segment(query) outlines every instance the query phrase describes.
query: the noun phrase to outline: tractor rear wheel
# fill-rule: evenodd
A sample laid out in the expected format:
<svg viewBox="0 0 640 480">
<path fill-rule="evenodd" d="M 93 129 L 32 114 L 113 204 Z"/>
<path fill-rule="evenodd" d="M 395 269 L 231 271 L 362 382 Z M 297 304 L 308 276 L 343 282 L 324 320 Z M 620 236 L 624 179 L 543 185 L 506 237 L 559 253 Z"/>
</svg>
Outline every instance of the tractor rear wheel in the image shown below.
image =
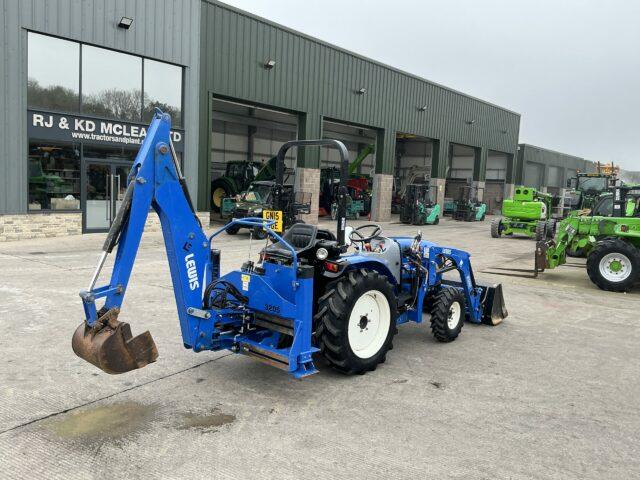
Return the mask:
<svg viewBox="0 0 640 480">
<path fill-rule="evenodd" d="M 491 223 L 491 237 L 494 238 L 498 238 L 501 236 L 502 232 L 502 219 L 498 218 L 494 218 Z"/>
<path fill-rule="evenodd" d="M 619 238 L 612 238 L 598 242 L 587 258 L 587 272 L 592 282 L 603 290 L 617 292 L 628 292 L 640 277 L 640 250 L 633 245 Z"/>
<path fill-rule="evenodd" d="M 221 179 L 218 179 L 212 182 L 211 191 L 211 206 L 213 211 L 217 213 L 221 211 L 222 207 L 222 202 L 223 198 L 230 197 L 233 193 L 228 185 Z"/>
<path fill-rule="evenodd" d="M 463 326 L 466 313 L 465 303 L 465 298 L 462 292 L 455 288 L 447 287 L 443 287 L 430 297 L 429 306 L 429 312 L 431 315 L 431 329 L 434 336 L 439 342 L 450 342 L 456 339 L 460 333 Z"/>
<path fill-rule="evenodd" d="M 536 225 L 535 232 L 535 240 L 538 241 L 544 240 L 546 236 L 547 224 L 545 221 L 538 221 Z"/>
<path fill-rule="evenodd" d="M 376 369 L 377 365 L 385 361 L 387 352 L 392 348 L 392 340 L 397 331 L 396 320 L 398 315 L 395 297 L 392 287 L 387 278 L 372 270 L 361 269 L 356 271 L 350 271 L 338 280 L 327 285 L 326 293 L 318 300 L 318 312 L 314 318 L 316 322 L 316 338 L 319 349 L 330 365 L 337 370 L 346 374 L 362 374 Z"/>
</svg>

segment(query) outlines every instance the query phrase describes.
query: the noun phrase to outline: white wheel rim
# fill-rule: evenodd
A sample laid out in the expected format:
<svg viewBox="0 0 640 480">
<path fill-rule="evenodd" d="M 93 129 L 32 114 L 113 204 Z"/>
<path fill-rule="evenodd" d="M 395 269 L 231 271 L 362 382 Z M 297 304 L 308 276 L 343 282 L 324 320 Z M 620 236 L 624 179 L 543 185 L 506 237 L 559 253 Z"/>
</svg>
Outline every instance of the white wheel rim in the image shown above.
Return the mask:
<svg viewBox="0 0 640 480">
<path fill-rule="evenodd" d="M 390 309 L 389 304 L 385 295 L 379 291 L 375 290 L 371 290 L 361 295 L 354 305 L 350 315 L 348 327 L 348 342 L 353 352 L 357 357 L 365 359 L 373 356 L 379 352 L 385 341 L 390 328 Z"/>
<path fill-rule="evenodd" d="M 456 301 L 452 303 L 449 309 L 447 323 L 449 330 L 453 330 L 457 327 L 460 322 L 462 309 L 459 302 Z"/>
<path fill-rule="evenodd" d="M 606 255 L 600 260 L 599 266 L 599 270 L 602 277 L 611 282 L 621 282 L 627 279 L 631 275 L 632 269 L 631 263 L 628 257 L 621 253 L 614 252 Z"/>
</svg>

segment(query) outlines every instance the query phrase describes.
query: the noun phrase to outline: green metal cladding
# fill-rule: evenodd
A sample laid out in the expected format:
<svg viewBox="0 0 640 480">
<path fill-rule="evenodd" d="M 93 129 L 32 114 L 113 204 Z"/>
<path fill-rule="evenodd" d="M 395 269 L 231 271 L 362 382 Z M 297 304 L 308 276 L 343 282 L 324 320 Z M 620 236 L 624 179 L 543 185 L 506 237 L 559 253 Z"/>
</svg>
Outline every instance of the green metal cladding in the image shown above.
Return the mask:
<svg viewBox="0 0 640 480">
<path fill-rule="evenodd" d="M 297 113 L 300 118 L 299 138 L 321 137 L 323 118 L 379 129 L 376 173 L 393 173 L 396 131 L 436 139 L 434 151 L 434 176 L 445 177 L 450 143 L 480 147 L 484 164 L 489 149 L 516 155 L 520 118 L 519 114 L 400 71 L 220 3 L 204 0 L 201 5 L 200 112 L 200 154 L 199 205 L 204 208 L 208 194 L 208 166 L 210 146 L 210 104 L 212 96 L 234 99 Z M 308 151 L 299 156 L 299 166 L 319 167 L 318 152 Z M 273 69 L 264 69 L 264 63 L 271 58 L 277 63 Z M 363 87 L 367 93 L 357 93 Z"/>
</svg>

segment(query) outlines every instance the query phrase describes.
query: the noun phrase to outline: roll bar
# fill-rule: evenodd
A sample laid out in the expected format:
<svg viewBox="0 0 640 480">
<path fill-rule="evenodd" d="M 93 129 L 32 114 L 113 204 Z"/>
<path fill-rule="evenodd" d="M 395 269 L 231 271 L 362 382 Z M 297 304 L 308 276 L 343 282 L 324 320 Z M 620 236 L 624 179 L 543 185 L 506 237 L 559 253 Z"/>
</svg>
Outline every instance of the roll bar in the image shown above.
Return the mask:
<svg viewBox="0 0 640 480">
<path fill-rule="evenodd" d="M 337 217 L 337 238 L 339 245 L 345 245 L 346 213 L 346 197 L 348 192 L 347 185 L 349 174 L 349 165 L 348 152 L 346 147 L 341 141 L 330 139 L 319 139 L 317 140 L 294 140 L 284 143 L 280 148 L 277 154 L 275 187 L 276 191 L 274 196 L 276 209 L 282 209 L 281 198 L 282 188 L 284 180 L 285 155 L 288 150 L 293 147 L 320 146 L 331 147 L 337 149 L 341 157 L 340 180 L 337 197 L 338 204 Z"/>
</svg>

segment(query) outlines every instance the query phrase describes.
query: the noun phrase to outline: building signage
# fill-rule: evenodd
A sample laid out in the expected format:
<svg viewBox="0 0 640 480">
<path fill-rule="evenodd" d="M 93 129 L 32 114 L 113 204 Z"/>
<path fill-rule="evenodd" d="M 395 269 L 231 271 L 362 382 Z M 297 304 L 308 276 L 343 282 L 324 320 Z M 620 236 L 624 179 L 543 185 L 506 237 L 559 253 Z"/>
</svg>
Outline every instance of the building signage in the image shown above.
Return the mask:
<svg viewBox="0 0 640 480">
<path fill-rule="evenodd" d="M 138 124 L 113 120 L 107 120 L 69 115 L 34 111 L 28 110 L 28 137 L 46 140 L 93 143 L 136 147 L 140 146 L 146 135 L 147 125 Z M 184 151 L 184 130 L 172 130 L 171 135 L 176 151 Z"/>
</svg>

